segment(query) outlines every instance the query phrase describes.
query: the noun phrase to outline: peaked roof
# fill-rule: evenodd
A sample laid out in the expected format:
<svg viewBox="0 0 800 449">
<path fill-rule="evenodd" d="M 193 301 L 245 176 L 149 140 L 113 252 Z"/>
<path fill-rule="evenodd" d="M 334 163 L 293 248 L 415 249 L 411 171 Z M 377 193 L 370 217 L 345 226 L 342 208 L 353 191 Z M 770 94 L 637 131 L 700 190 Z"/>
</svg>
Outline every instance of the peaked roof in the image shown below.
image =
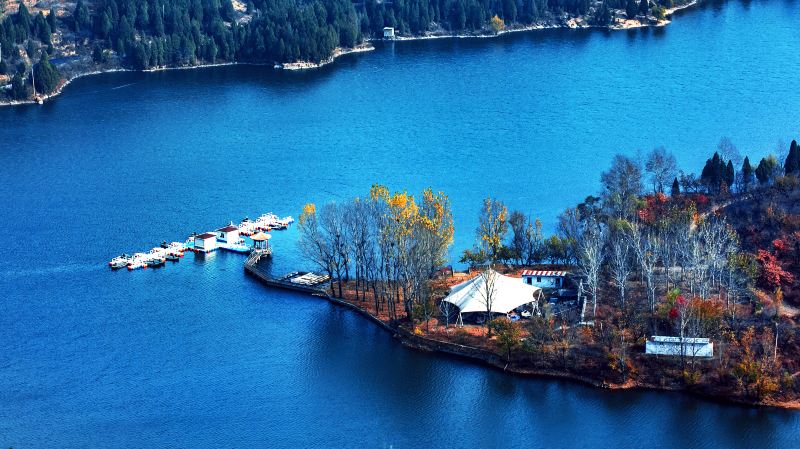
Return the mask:
<svg viewBox="0 0 800 449">
<path fill-rule="evenodd" d="M 238 227 L 231 225 L 224 227 L 217 230 L 219 232 L 226 232 L 237 231 L 238 229 Z"/>
<path fill-rule="evenodd" d="M 271 235 L 270 234 L 266 234 L 263 232 L 259 232 L 249 237 L 254 241 L 265 241 L 270 239 Z"/>
<path fill-rule="evenodd" d="M 491 269 L 480 275 L 452 287 L 450 293 L 444 300 L 458 307 L 461 313 L 476 312 L 487 312 L 487 295 L 490 299 L 492 313 L 506 313 L 524 304 L 534 301 L 541 293 L 541 289 L 524 283 L 520 278 L 507 277 Z"/>
<path fill-rule="evenodd" d="M 216 238 L 217 236 L 216 234 L 207 232 L 196 236 L 195 238 L 197 239 L 206 240 L 204 239 Z"/>
</svg>

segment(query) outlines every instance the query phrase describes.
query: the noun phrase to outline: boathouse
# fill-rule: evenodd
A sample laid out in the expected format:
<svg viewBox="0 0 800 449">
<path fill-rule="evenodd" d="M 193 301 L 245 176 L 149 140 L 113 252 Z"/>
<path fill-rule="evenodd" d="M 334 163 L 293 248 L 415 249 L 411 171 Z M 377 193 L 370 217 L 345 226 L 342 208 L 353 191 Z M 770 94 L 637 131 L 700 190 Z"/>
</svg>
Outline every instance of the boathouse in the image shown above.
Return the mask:
<svg viewBox="0 0 800 449">
<path fill-rule="evenodd" d="M 216 230 L 218 235 L 217 239 L 228 244 L 237 244 L 240 238 L 240 233 L 238 227 L 231 225 Z"/>
<path fill-rule="evenodd" d="M 209 252 L 213 251 L 217 249 L 217 234 L 208 232 L 195 236 L 194 243 L 194 247 L 197 251 L 204 252 Z"/>
<path fill-rule="evenodd" d="M 384 27 L 383 30 L 383 38 L 386 39 L 395 39 L 395 29 L 392 27 Z"/>
<path fill-rule="evenodd" d="M 686 338 L 666 336 L 654 336 L 646 341 L 646 354 L 655 355 L 682 356 L 681 355 L 689 357 L 713 357 L 713 343 L 707 338 Z"/>
<path fill-rule="evenodd" d="M 531 270 L 524 270 L 522 273 L 522 279 L 525 284 L 545 289 L 561 289 L 565 284 L 568 272 L 564 271 Z"/>
</svg>

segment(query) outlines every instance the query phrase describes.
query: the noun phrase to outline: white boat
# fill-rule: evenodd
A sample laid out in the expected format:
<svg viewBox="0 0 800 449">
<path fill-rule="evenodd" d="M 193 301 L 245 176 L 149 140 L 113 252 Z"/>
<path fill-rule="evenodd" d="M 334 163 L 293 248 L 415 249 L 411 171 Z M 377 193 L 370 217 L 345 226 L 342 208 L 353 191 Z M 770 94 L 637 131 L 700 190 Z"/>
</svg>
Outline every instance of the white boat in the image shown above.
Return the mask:
<svg viewBox="0 0 800 449">
<path fill-rule="evenodd" d="M 130 258 L 127 266 L 129 270 L 133 270 L 141 268 L 147 268 L 147 263 L 149 259 L 149 255 L 142 253 L 136 253 Z"/>
<path fill-rule="evenodd" d="M 115 269 L 122 268 L 127 266 L 130 259 L 129 255 L 124 254 L 122 255 L 114 258 L 109 262 L 109 266 L 113 269 Z"/>
</svg>

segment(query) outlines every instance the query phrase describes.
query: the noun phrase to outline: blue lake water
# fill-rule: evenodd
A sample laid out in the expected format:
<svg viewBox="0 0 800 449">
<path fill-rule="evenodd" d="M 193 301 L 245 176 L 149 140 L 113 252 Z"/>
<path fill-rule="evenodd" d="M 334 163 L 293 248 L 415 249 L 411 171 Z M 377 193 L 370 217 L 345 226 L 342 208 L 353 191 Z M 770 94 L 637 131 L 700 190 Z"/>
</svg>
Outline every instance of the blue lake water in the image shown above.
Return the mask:
<svg viewBox="0 0 800 449">
<path fill-rule="evenodd" d="M 458 227 L 454 253 L 471 244 L 480 199 L 491 194 L 553 226 L 556 213 L 597 190 L 599 175 L 616 151 L 631 154 L 661 145 L 674 152 L 685 169 L 697 172 L 723 135 L 755 158 L 800 135 L 800 38 L 797 33 L 800 1 L 718 2 L 683 12 L 666 29 L 623 32 L 553 30 L 476 40 L 439 40 L 381 45 L 372 53 L 344 57 L 329 67 L 306 73 L 283 73 L 264 67 L 232 67 L 147 74 L 123 73 L 79 79 L 46 105 L 0 109 L 0 303 L 0 447 L 262 446 L 281 447 L 793 447 L 800 432 L 800 413 L 723 405 L 679 394 L 655 392 L 607 392 L 567 382 L 519 378 L 453 359 L 406 350 L 381 331 L 351 313 L 312 298 L 265 289 L 242 275 L 242 256 L 220 253 L 198 260 L 191 254 L 175 266 L 131 273 L 109 271 L 104 264 L 111 257 L 268 211 L 296 215 L 305 201 L 324 202 L 363 194 L 374 181 L 416 192 L 429 185 L 450 194 Z M 275 235 L 274 270 L 281 272 L 299 268 L 294 229 Z"/>
</svg>

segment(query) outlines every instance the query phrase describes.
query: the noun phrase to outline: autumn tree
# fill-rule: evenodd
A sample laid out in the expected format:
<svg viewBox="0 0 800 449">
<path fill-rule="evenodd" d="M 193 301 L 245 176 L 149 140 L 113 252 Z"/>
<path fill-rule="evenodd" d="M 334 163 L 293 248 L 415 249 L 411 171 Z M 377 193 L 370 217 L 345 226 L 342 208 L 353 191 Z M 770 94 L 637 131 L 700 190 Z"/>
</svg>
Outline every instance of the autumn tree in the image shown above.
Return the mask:
<svg viewBox="0 0 800 449">
<path fill-rule="evenodd" d="M 496 34 L 503 30 L 505 26 L 504 20 L 499 17 L 497 16 L 499 15 L 494 15 L 491 20 L 491 24 L 493 32 Z"/>
<path fill-rule="evenodd" d="M 508 232 L 508 212 L 507 208 L 502 201 L 488 197 L 483 201 L 483 205 L 479 217 L 479 224 L 476 232 L 479 243 L 479 248 L 487 254 L 490 264 L 494 264 L 498 259 L 498 255 L 502 247 Z"/>
<path fill-rule="evenodd" d="M 505 355 L 507 361 L 510 361 L 513 351 L 521 346 L 522 329 L 519 323 L 505 319 L 498 319 L 491 322 L 490 327 L 496 336 L 498 345 Z"/>
</svg>

